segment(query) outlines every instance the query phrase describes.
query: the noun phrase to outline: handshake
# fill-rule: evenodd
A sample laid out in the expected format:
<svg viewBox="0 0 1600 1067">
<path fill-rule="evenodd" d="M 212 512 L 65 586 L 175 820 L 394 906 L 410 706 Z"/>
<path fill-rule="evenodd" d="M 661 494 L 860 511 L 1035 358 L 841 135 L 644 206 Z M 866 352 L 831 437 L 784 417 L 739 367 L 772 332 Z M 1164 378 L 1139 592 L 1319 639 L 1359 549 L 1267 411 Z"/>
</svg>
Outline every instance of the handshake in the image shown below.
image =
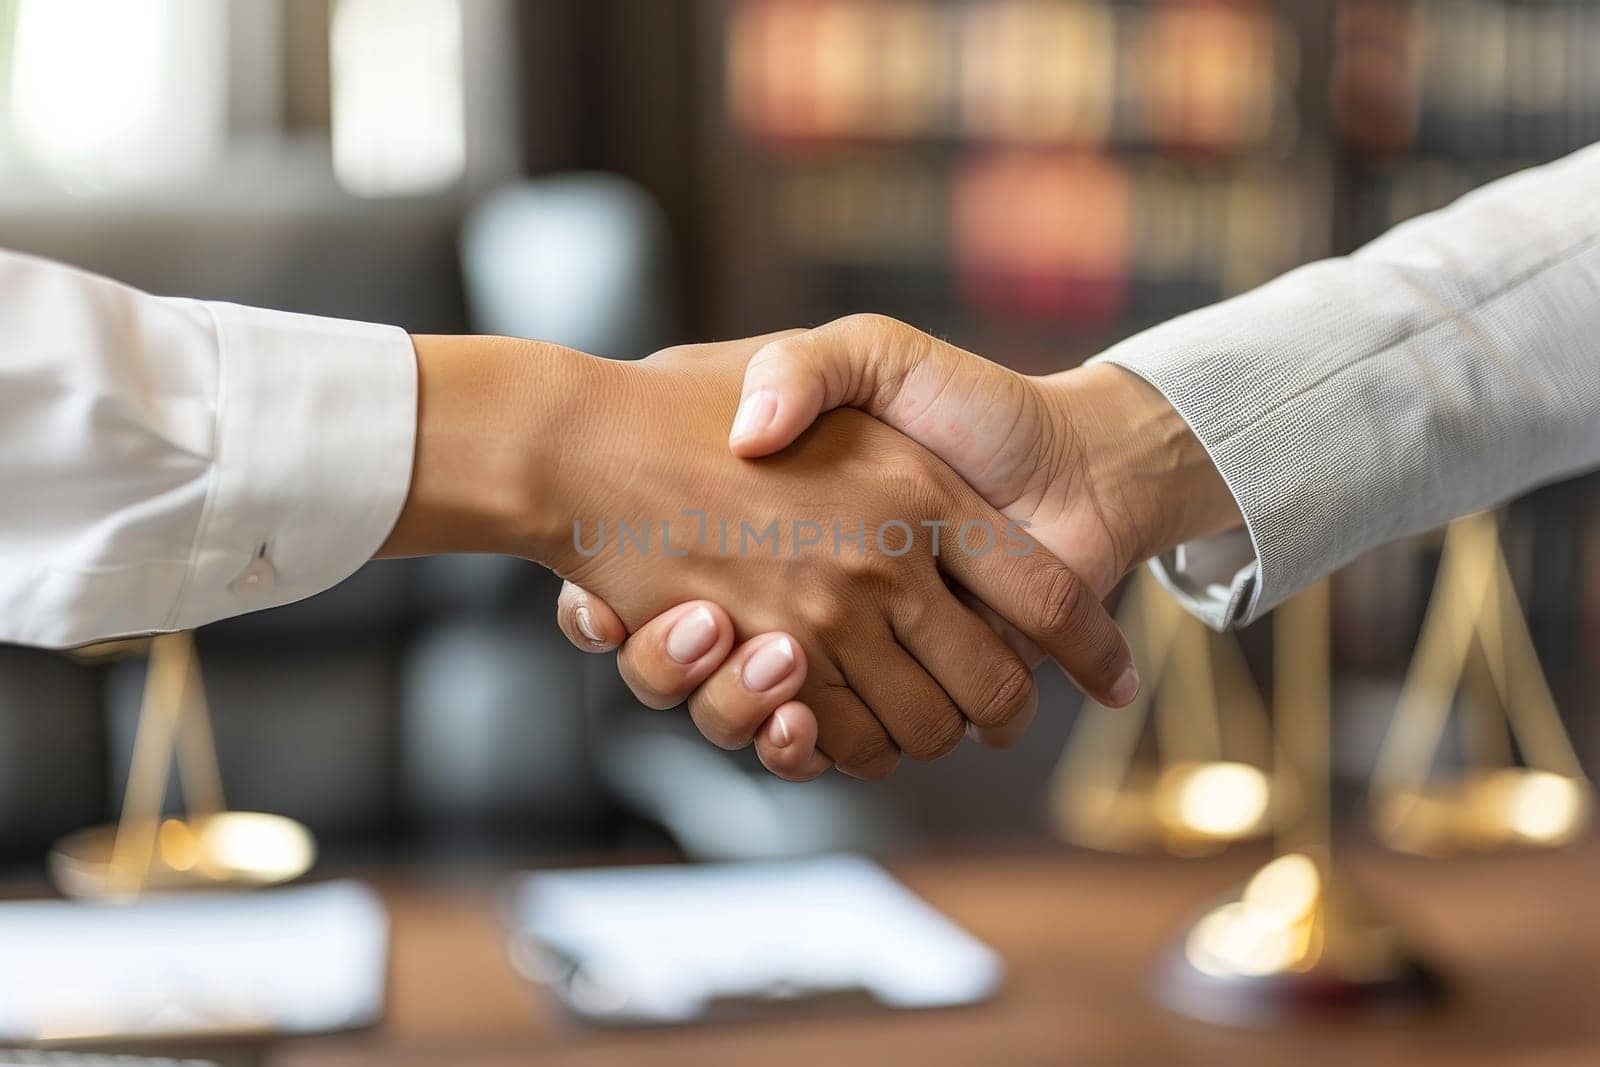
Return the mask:
<svg viewBox="0 0 1600 1067">
<path fill-rule="evenodd" d="M 566 578 L 558 611 L 563 632 L 582 650 L 617 649 L 623 678 L 646 705 L 665 709 L 686 700 L 699 731 L 721 747 L 754 745 L 768 770 L 791 781 L 811 779 L 831 767 L 869 779 L 890 773 L 902 755 L 927 760 L 949 753 L 967 734 L 996 747 L 1017 739 L 1037 709 L 1032 669 L 1049 656 L 1091 697 L 1117 707 L 1133 699 L 1139 684 L 1126 643 L 1102 603 L 1116 582 L 1142 559 L 1241 522 L 1233 497 L 1184 421 L 1151 385 L 1114 365 L 1093 365 L 1047 377 L 1025 377 L 887 318 L 858 315 L 809 331 L 665 350 L 635 364 L 608 361 L 549 345 L 501 339 L 417 338 L 421 407 L 412 494 L 384 554 L 466 549 L 524 555 Z"/>
</svg>

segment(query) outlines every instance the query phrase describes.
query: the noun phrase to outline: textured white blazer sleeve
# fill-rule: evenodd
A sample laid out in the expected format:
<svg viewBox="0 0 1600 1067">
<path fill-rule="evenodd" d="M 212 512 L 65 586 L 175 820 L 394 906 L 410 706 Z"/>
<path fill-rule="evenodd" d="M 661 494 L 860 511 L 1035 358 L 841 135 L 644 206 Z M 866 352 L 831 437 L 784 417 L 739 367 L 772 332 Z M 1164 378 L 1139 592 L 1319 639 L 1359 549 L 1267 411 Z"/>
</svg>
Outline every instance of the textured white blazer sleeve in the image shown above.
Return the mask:
<svg viewBox="0 0 1600 1067">
<path fill-rule="evenodd" d="M 1256 290 L 1138 334 L 1097 357 L 1139 374 L 1165 395 L 1206 447 L 1241 507 L 1246 529 L 1184 547 L 1153 562 L 1158 575 L 1190 610 L 1216 628 L 1243 625 L 1366 551 L 1600 463 L 1600 145 L 1485 186 L 1446 208 L 1403 224 L 1350 256 L 1306 265 Z"/>
<path fill-rule="evenodd" d="M 410 338 L 398 329 L 189 300 L 156 298 L 96 276 L 37 259 L 0 252 L 0 641 L 64 648 L 115 636 L 182 629 L 303 598 L 340 582 L 374 554 L 390 532 L 408 492 L 415 433 L 416 369 Z"/>
</svg>

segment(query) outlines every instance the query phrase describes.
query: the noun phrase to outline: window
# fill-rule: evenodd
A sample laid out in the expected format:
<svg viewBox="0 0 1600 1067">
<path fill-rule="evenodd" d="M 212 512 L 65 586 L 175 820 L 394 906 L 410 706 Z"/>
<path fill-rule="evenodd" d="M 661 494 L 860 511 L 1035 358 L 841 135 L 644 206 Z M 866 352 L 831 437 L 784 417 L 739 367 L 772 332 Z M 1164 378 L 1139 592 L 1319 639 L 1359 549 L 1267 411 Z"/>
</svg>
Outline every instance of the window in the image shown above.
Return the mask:
<svg viewBox="0 0 1600 1067">
<path fill-rule="evenodd" d="M 349 192 L 373 197 L 435 193 L 457 186 L 469 171 L 465 45 L 471 39 L 493 39 L 495 22 L 509 17 L 504 3 L 451 0 L 0 0 L 0 188 L 24 184 L 89 196 L 172 186 L 175 181 L 200 177 L 248 148 L 253 167 L 263 145 L 287 167 L 292 143 L 302 146 L 293 165 L 303 166 L 307 138 L 322 146 L 312 160 Z M 505 56 L 495 55 L 473 65 L 481 72 Z"/>
<path fill-rule="evenodd" d="M 12 0 L 8 104 L 9 145 L 16 166 L 37 171 L 77 191 L 94 191 L 135 185 L 201 169 L 222 150 L 225 134 L 226 5 L 200 0 Z"/>
<path fill-rule="evenodd" d="M 354 193 L 377 196 L 429 192 L 450 186 L 462 176 L 467 162 L 462 67 L 462 24 L 459 0 L 336 0 L 332 29 L 332 123 L 334 168 L 341 184 Z"/>
</svg>

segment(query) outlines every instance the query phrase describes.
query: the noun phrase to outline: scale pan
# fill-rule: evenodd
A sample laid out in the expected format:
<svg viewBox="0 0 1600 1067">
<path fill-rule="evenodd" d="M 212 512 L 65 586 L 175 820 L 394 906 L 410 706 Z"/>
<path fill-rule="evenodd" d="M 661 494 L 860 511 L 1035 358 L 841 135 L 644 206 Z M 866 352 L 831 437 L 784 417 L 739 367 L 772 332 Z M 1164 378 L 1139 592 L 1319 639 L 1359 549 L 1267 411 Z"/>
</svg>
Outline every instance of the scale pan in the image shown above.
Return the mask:
<svg viewBox="0 0 1600 1067">
<path fill-rule="evenodd" d="M 112 860 L 119 827 L 112 824 L 82 830 L 60 840 L 49 855 L 53 881 L 64 895 L 79 898 L 124 898 L 143 892 L 258 888 L 287 882 L 304 874 L 315 860 L 315 843 L 309 831 L 297 822 L 281 816 L 254 812 L 223 812 L 218 814 L 164 819 L 156 830 L 146 877 L 119 877 Z"/>
<path fill-rule="evenodd" d="M 1073 843 L 1105 851 L 1125 853 L 1164 851 L 1184 857 L 1214 853 L 1234 842 L 1262 837 L 1269 829 L 1272 804 L 1271 787 L 1266 774 L 1252 764 L 1224 761 L 1176 763 L 1156 774 L 1152 770 L 1136 771 L 1117 787 L 1078 787 L 1058 802 L 1057 814 L 1062 836 Z"/>
<path fill-rule="evenodd" d="M 1271 788 L 1267 774 L 1260 768 L 1248 763 L 1219 760 L 1176 764 L 1166 769 L 1157 782 L 1156 799 L 1159 819 L 1170 835 L 1211 842 L 1232 842 L 1260 836 L 1267 830 L 1271 811 Z"/>
<path fill-rule="evenodd" d="M 1447 783 L 1418 790 L 1391 792 L 1379 798 L 1376 809 L 1378 833 L 1391 848 L 1430 857 L 1515 847 L 1555 847 L 1573 840 L 1588 824 L 1594 807 L 1592 786 L 1581 778 L 1517 766 L 1473 773 Z"/>
</svg>

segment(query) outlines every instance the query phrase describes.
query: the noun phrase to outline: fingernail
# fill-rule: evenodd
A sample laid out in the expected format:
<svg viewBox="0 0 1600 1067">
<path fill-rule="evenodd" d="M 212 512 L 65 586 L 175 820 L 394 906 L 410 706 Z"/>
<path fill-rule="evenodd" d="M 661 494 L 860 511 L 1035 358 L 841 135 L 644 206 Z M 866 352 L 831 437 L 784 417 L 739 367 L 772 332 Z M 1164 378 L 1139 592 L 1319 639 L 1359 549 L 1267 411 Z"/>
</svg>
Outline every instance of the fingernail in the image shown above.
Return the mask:
<svg viewBox="0 0 1600 1067">
<path fill-rule="evenodd" d="M 774 714 L 769 731 L 771 743 L 778 748 L 785 748 L 792 742 L 792 735 L 786 722 L 781 714 Z"/>
<path fill-rule="evenodd" d="M 750 691 L 759 693 L 768 690 L 789 675 L 795 663 L 795 655 L 790 640 L 785 637 L 773 641 L 755 652 L 745 664 L 742 673 L 742 681 Z"/>
<path fill-rule="evenodd" d="M 583 637 L 593 644 L 598 646 L 606 644 L 595 628 L 589 608 L 583 604 L 575 607 L 574 614 L 576 625 Z"/>
<path fill-rule="evenodd" d="M 736 442 L 752 436 L 765 429 L 772 421 L 776 413 L 778 396 L 772 388 L 762 388 L 747 396 L 742 400 L 736 415 L 730 436 L 730 442 Z"/>
<path fill-rule="evenodd" d="M 1140 687 L 1140 680 L 1136 670 L 1131 664 L 1111 688 L 1109 696 L 1115 706 L 1119 707 L 1124 706 L 1133 700 L 1138 694 Z"/>
<path fill-rule="evenodd" d="M 667 646 L 668 655 L 678 663 L 685 664 L 693 663 L 708 652 L 717 640 L 717 629 L 715 620 L 707 608 L 698 606 L 676 623 L 669 632 Z"/>
</svg>

